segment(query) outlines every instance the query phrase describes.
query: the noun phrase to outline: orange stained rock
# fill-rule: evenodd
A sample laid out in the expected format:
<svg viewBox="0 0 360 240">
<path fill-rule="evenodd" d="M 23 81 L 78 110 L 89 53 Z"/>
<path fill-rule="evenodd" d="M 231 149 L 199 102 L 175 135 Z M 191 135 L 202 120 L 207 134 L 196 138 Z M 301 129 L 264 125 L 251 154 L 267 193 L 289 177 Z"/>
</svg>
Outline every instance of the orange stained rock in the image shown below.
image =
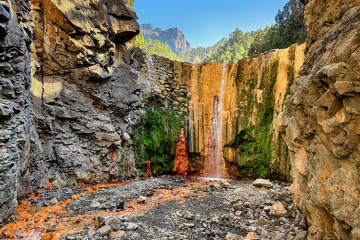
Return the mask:
<svg viewBox="0 0 360 240">
<path fill-rule="evenodd" d="M 108 187 L 117 186 L 123 184 L 106 184 L 86 187 L 85 192 L 74 195 L 69 199 L 61 201 L 54 205 L 38 208 L 30 203 L 30 199 L 39 199 L 37 194 L 28 199 L 23 201 L 17 208 L 17 219 L 13 222 L 6 225 L 0 228 L 0 239 L 17 239 L 14 233 L 21 233 L 23 239 L 37 239 L 50 240 L 63 239 L 69 234 L 83 231 L 87 229 L 95 228 L 95 220 L 97 216 L 105 217 L 108 216 L 127 216 L 140 215 L 163 203 L 174 200 L 179 201 L 183 201 L 185 196 L 190 196 L 194 195 L 205 194 L 204 192 L 195 192 L 192 188 L 201 188 L 207 184 L 203 182 L 192 182 L 178 188 L 170 189 L 158 189 L 152 196 L 147 198 L 146 204 L 140 204 L 133 200 L 126 204 L 124 210 L 117 212 L 109 212 L 105 211 L 91 212 L 87 214 L 74 216 L 65 209 L 67 204 L 77 199 L 86 194 L 93 194 L 105 186 Z"/>
<path fill-rule="evenodd" d="M 146 174 L 146 178 L 147 178 L 151 177 L 152 173 L 151 175 L 151 160 L 147 160 Z"/>
<path fill-rule="evenodd" d="M 176 147 L 176 152 L 174 166 L 174 170 L 177 174 L 187 176 L 189 169 L 189 161 L 186 146 L 186 141 L 185 132 L 184 128 L 181 128 L 179 136 Z"/>
</svg>

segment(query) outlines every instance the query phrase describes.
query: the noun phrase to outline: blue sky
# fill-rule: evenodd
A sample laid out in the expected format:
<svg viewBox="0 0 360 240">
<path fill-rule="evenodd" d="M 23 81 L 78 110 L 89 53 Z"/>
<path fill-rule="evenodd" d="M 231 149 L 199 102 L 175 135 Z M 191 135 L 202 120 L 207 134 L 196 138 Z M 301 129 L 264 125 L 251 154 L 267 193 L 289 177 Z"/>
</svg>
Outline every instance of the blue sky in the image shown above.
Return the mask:
<svg viewBox="0 0 360 240">
<path fill-rule="evenodd" d="M 226 37 L 237 28 L 245 32 L 262 28 L 275 22 L 274 18 L 277 13 L 289 0 L 135 0 L 134 8 L 139 18 L 139 24 L 150 23 L 155 27 L 159 27 L 164 30 L 173 27 L 178 27 L 184 34 L 193 47 L 201 46 L 206 47 L 215 43 L 224 37 Z"/>
</svg>

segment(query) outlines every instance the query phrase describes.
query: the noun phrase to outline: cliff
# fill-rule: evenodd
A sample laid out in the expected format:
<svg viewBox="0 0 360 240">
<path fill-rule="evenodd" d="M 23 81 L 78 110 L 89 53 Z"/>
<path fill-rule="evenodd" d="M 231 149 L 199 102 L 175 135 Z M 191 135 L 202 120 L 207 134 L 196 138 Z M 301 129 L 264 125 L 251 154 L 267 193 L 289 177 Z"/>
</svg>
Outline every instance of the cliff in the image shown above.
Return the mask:
<svg viewBox="0 0 360 240">
<path fill-rule="evenodd" d="M 135 14 L 127 9 L 122 1 L 100 1 L 95 4 L 91 1 L 45 0 L 28 1 L 16 0 L 9 2 L 2 1 L 0 5 L 1 64 L 1 78 L 0 111 L 1 119 L 0 142 L 1 147 L 0 156 L 0 225 L 12 219 L 18 200 L 38 189 L 43 189 L 52 186 L 57 188 L 85 183 L 111 181 L 115 178 L 135 176 L 135 161 L 133 147 L 128 145 L 128 132 L 132 119 L 140 115 L 141 102 L 136 71 L 140 66 L 127 49 L 132 47 L 132 39 L 139 31 Z"/>
<path fill-rule="evenodd" d="M 360 147 L 360 8 L 358 0 L 328 1 L 312 0 L 306 1 L 305 22 L 308 32 L 305 63 L 291 89 L 291 95 L 287 98 L 285 110 L 283 117 L 283 127 L 287 127 L 284 134 L 290 150 L 293 181 L 291 188 L 292 195 L 296 206 L 304 213 L 310 226 L 309 231 L 309 239 L 360 239 L 360 177 L 359 173 Z"/>
<path fill-rule="evenodd" d="M 0 70 L 1 74 L 0 81 L 0 121 L 1 125 L 0 132 L 0 211 L 0 225 L 12 220 L 17 203 L 17 186 L 19 186 L 19 179 L 22 174 L 31 160 L 31 149 L 33 145 L 30 139 L 36 135 L 31 116 L 31 97 L 30 88 L 31 84 L 30 65 L 30 56 L 29 52 L 31 40 L 31 29 L 28 22 L 30 19 L 28 13 L 30 7 L 27 1 L 16 1 L 9 2 L 0 1 Z"/>
</svg>

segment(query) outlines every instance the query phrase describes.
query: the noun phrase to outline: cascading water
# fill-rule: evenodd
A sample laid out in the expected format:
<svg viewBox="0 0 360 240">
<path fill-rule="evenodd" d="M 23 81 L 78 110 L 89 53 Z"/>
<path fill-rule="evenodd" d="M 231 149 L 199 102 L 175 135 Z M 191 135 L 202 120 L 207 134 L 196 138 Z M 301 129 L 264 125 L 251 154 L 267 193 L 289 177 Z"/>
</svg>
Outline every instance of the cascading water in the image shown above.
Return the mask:
<svg viewBox="0 0 360 240">
<path fill-rule="evenodd" d="M 217 94 L 214 98 L 214 108 L 211 127 L 210 132 L 208 144 L 208 154 L 206 158 L 205 169 L 205 173 L 207 177 L 216 178 L 221 178 L 222 152 L 222 131 L 223 109 L 223 102 L 226 82 L 225 79 L 226 65 L 222 65 L 222 74 L 220 92 L 218 97 Z"/>
<path fill-rule="evenodd" d="M 146 94 L 150 95 L 151 93 L 151 84 L 152 74 L 151 76 L 154 66 L 153 68 L 153 63 L 151 55 L 146 55 L 146 64 L 148 76 L 146 80 Z"/>
</svg>

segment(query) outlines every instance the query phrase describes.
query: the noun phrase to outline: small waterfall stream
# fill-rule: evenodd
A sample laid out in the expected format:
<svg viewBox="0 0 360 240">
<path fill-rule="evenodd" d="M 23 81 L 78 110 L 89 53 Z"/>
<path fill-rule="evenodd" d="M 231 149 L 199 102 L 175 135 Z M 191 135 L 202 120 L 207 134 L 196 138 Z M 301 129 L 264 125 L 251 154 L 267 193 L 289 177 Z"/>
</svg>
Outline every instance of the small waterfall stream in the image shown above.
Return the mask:
<svg viewBox="0 0 360 240">
<path fill-rule="evenodd" d="M 146 93 L 147 95 L 151 95 L 151 86 L 152 72 L 154 67 L 153 65 L 153 61 L 151 55 L 146 55 L 146 65 L 147 69 L 146 69 L 148 74 L 148 78 L 146 80 Z"/>
<path fill-rule="evenodd" d="M 219 96 L 216 95 L 214 98 L 214 108 L 211 127 L 209 138 L 208 147 L 208 154 L 206 158 L 205 169 L 205 173 L 207 177 L 217 178 L 221 177 L 222 153 L 222 131 L 223 109 L 223 102 L 226 82 L 225 80 L 226 66 L 225 63 L 222 67 L 222 71 L 221 84 Z"/>
</svg>

